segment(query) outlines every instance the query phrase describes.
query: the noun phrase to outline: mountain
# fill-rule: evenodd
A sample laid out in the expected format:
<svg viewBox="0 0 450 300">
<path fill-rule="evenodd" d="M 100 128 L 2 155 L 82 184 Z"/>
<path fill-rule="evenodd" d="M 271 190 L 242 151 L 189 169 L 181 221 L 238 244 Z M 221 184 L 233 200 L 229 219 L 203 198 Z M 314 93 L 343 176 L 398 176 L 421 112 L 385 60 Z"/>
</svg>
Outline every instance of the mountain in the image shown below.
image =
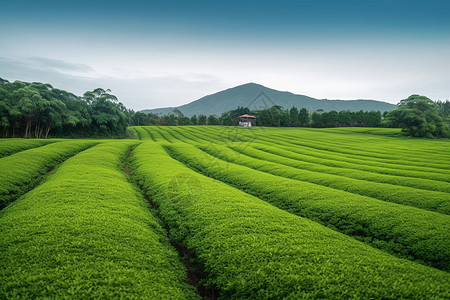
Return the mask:
<svg viewBox="0 0 450 300">
<path fill-rule="evenodd" d="M 143 110 L 144 113 L 154 113 L 160 115 L 164 115 L 172 113 L 174 109 L 178 109 L 186 116 L 190 117 L 194 115 L 209 115 L 214 114 L 219 116 L 224 112 L 235 109 L 239 106 L 244 107 L 248 107 L 253 110 L 258 109 L 270 108 L 274 105 L 279 105 L 286 109 L 289 109 L 294 106 L 298 108 L 305 108 L 312 112 L 318 109 L 329 111 L 333 110 L 338 111 L 344 110 L 357 111 L 362 110 L 367 111 L 374 110 L 378 110 L 382 112 L 395 109 L 397 106 L 386 102 L 371 100 L 337 100 L 317 99 L 302 95 L 298 95 L 288 92 L 284 92 L 268 88 L 259 84 L 251 83 L 242 85 L 212 94 L 178 107 L 171 107 Z"/>
</svg>

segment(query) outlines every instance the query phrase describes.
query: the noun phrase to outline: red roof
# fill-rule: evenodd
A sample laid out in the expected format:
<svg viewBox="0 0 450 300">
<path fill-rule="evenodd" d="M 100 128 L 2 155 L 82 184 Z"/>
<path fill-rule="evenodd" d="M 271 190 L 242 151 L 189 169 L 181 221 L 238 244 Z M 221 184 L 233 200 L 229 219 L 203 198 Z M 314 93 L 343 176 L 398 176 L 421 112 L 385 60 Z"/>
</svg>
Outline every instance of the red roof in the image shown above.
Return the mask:
<svg viewBox="0 0 450 300">
<path fill-rule="evenodd" d="M 237 117 L 240 118 L 242 117 L 245 118 L 252 118 L 256 119 L 256 117 L 252 115 L 245 114 L 243 115 Z"/>
</svg>

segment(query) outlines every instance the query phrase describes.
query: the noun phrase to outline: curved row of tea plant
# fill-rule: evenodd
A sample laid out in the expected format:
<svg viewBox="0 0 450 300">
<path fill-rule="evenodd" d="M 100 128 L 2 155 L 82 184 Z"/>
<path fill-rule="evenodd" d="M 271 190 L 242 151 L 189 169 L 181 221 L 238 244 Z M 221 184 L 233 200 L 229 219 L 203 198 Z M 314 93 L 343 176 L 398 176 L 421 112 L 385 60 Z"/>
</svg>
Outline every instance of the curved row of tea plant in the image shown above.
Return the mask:
<svg viewBox="0 0 450 300">
<path fill-rule="evenodd" d="M 251 145 L 254 148 L 266 152 L 280 156 L 303 162 L 311 163 L 330 167 L 351 169 L 370 172 L 378 174 L 382 174 L 396 176 L 400 177 L 415 178 L 435 181 L 450 182 L 450 176 L 438 172 L 434 172 L 430 169 L 426 171 L 408 170 L 403 170 L 392 168 L 385 166 L 363 164 L 354 159 L 352 160 L 342 160 L 338 158 L 334 159 L 334 156 L 330 154 L 314 154 L 314 151 L 309 152 L 296 147 L 282 146 L 275 146 L 272 144 L 263 144 L 258 142 Z"/>
<path fill-rule="evenodd" d="M 389 157 L 395 159 L 409 160 L 421 162 L 429 162 L 431 157 L 433 162 L 446 157 L 443 153 L 447 148 L 445 140 L 435 140 L 431 143 L 425 140 L 421 139 L 400 138 L 394 139 L 390 137 L 362 135 L 331 133 L 321 131 L 317 132 L 312 129 L 307 131 L 303 131 L 300 135 L 293 131 L 285 131 L 285 137 L 303 140 L 305 139 L 305 135 L 309 134 L 306 138 L 311 142 L 333 147 L 333 148 L 355 150 L 363 153 L 367 151 L 367 143 L 370 144 L 370 153 L 382 158 Z M 362 138 L 366 143 L 358 143 Z M 410 155 L 413 149 L 414 154 Z M 429 150 L 431 145 L 432 151 Z"/>
<path fill-rule="evenodd" d="M 148 127 L 143 127 L 148 133 L 152 138 L 154 141 L 159 142 L 168 142 L 168 140 L 159 132 L 161 131 L 154 129 L 157 127 L 153 126 L 146 126 Z"/>
<path fill-rule="evenodd" d="M 192 287 L 186 284 L 186 272 L 175 251 L 170 245 L 165 232 L 149 210 L 148 205 L 141 195 L 127 180 L 126 175 L 118 168 L 123 156 L 135 142 L 121 141 L 100 144 L 69 159 L 44 183 L 24 196 L 9 207 L 0 212 L 0 252 L 2 256 L 0 263 L 0 298 L 92 299 L 96 298 L 113 299 L 190 299 L 197 298 Z"/>
<path fill-rule="evenodd" d="M 372 161 L 366 157 L 350 156 L 341 154 L 297 145 L 295 147 L 288 141 L 281 141 L 274 137 L 274 132 L 281 136 L 284 132 L 292 132 L 291 130 L 285 129 L 279 129 L 275 131 L 273 129 L 259 128 L 246 129 L 235 127 L 216 127 L 212 126 L 208 127 L 196 126 L 198 127 L 180 127 L 179 130 L 183 132 L 188 132 L 192 135 L 196 135 L 190 143 L 194 143 L 194 138 L 200 139 L 209 144 L 224 143 L 230 145 L 237 141 L 244 145 L 268 146 L 272 147 L 276 145 L 278 150 L 281 146 L 287 151 L 293 151 L 301 157 L 298 159 L 314 163 L 324 164 L 328 166 L 341 167 L 404 177 L 412 177 L 450 182 L 450 174 L 448 170 L 442 169 L 436 169 L 404 164 L 394 164 L 399 161 Z M 324 134 L 315 130 L 312 134 L 306 129 L 301 130 L 297 130 L 301 136 L 314 134 L 320 136 Z M 370 146 L 365 152 L 369 152 L 379 140 L 367 141 L 365 137 L 363 144 Z M 423 147 L 428 149 L 427 155 L 430 156 L 429 151 L 432 151 L 437 146 L 428 142 L 427 147 Z M 409 180 L 402 180 L 407 186 L 420 188 L 420 186 L 414 186 L 414 183 Z M 176 127 L 165 127 L 164 130 L 173 133 Z M 448 157 L 448 151 L 440 151 L 442 157 Z M 355 145 L 361 144 L 361 140 L 357 139 L 351 143 Z M 418 151 L 410 151 L 411 156 L 416 156 Z M 395 146 L 399 141 L 395 140 L 390 143 Z M 434 183 L 424 183 L 429 188 Z M 428 161 L 434 161 L 430 157 Z M 340 137 L 340 135 L 336 134 L 334 136 Z M 403 157 L 399 153 L 398 157 Z M 439 189 L 441 192 L 446 190 Z M 188 139 L 184 141 L 189 143 Z M 429 148 L 432 144 L 433 148 Z M 436 160 L 441 161 L 446 159 Z"/>
<path fill-rule="evenodd" d="M 192 127 L 187 127 L 180 127 L 185 131 L 189 131 L 196 134 L 208 142 L 222 143 L 239 142 L 256 142 L 271 143 L 268 145 L 287 145 L 292 146 L 294 142 L 296 147 L 314 153 L 325 154 L 336 158 L 351 159 L 356 159 L 356 163 L 364 165 L 367 160 L 370 165 L 380 165 L 388 168 L 413 170 L 420 170 L 436 172 L 442 171 L 445 174 L 450 174 L 448 170 L 442 169 L 442 164 L 433 164 L 437 169 L 425 167 L 422 165 L 432 162 L 445 160 L 448 154 L 440 150 L 445 149 L 445 142 L 433 143 L 433 149 L 428 149 L 431 144 L 427 141 L 427 150 L 423 150 L 419 148 L 412 151 L 410 143 L 421 145 L 423 141 L 416 141 L 396 139 L 375 136 L 373 137 L 338 134 L 332 134 L 319 130 L 283 128 L 255 128 L 247 129 L 235 127 L 196 126 Z M 336 152 L 333 150 L 343 150 L 338 148 L 350 148 L 349 152 L 354 148 L 358 148 L 363 157 L 355 152 L 350 154 L 341 152 Z M 375 156 L 379 156 L 385 153 L 393 158 L 388 160 L 383 155 L 383 158 L 370 156 L 375 151 Z M 325 144 L 327 151 L 317 146 Z M 172 127 L 165 127 L 165 131 L 172 131 Z M 403 148 L 398 145 L 404 143 Z M 378 155 L 376 149 L 380 149 Z M 383 147 L 377 145 L 381 143 Z M 414 160 L 412 162 L 408 161 L 410 159 Z"/>
<path fill-rule="evenodd" d="M 189 143 L 204 143 L 205 141 L 205 139 L 201 139 L 201 138 L 195 135 L 186 128 L 184 128 L 174 127 L 173 129 L 179 136 L 183 138 L 183 140 Z"/>
<path fill-rule="evenodd" d="M 340 175 L 336 175 L 325 172 L 321 172 L 302 168 L 304 164 L 293 162 L 281 163 L 272 161 L 270 155 L 265 153 L 258 155 L 259 152 L 250 150 L 246 147 L 231 146 L 231 149 L 218 145 L 210 145 L 208 146 L 199 146 L 199 148 L 208 153 L 223 160 L 275 175 L 283 177 L 316 184 L 364 196 L 368 196 L 376 199 L 415 207 L 446 214 L 450 214 L 450 194 L 445 192 L 433 191 L 384 183 L 372 182 L 362 179 L 355 179 Z M 440 183 L 436 182 L 435 186 Z M 250 153 L 247 155 L 242 153 Z"/>
<path fill-rule="evenodd" d="M 145 128 L 136 126 L 134 127 L 133 127 L 137 133 L 140 140 L 153 140 L 152 136 L 151 136 Z"/>
<path fill-rule="evenodd" d="M 171 127 L 170 130 L 166 130 L 172 137 L 176 139 L 176 142 L 195 143 L 199 142 L 200 141 L 191 135 L 185 130 L 178 130 L 176 126 L 173 127 Z"/>
<path fill-rule="evenodd" d="M 344 151 L 348 150 L 361 152 L 362 155 L 367 155 L 367 149 L 365 144 L 357 143 L 360 138 L 371 144 L 369 155 L 380 158 L 384 158 L 389 157 L 395 159 L 401 157 L 406 160 L 419 161 L 423 160 L 427 161 L 430 155 L 433 157 L 438 157 L 443 155 L 438 151 L 445 149 L 443 142 L 439 140 L 432 144 L 435 151 L 431 153 L 419 146 L 429 143 L 419 139 L 402 138 L 392 139 L 391 137 L 367 135 L 344 134 L 337 132 L 328 132 L 328 130 L 324 130 L 306 129 L 302 131 L 295 131 L 285 127 L 282 132 L 270 131 L 280 137 L 284 137 L 293 140 L 302 142 L 307 141 L 316 144 L 321 147 L 330 147 L 339 151 Z M 414 156 L 409 156 L 412 144 L 414 147 Z"/>
<path fill-rule="evenodd" d="M 450 216 L 416 208 L 383 201 L 305 182 L 284 178 L 220 160 L 188 144 L 164 145 L 173 157 L 206 175 L 230 184 L 288 211 L 298 215 L 303 216 L 360 239 L 374 246 L 403 257 L 416 260 L 444 270 L 450 270 Z"/>
<path fill-rule="evenodd" d="M 437 173 L 450 174 L 449 168 L 443 169 L 441 164 L 438 168 L 428 167 L 423 167 L 424 163 L 410 165 L 409 161 L 402 161 L 405 155 L 396 154 L 396 159 L 391 160 L 376 158 L 372 158 L 368 156 L 360 156 L 354 153 L 348 154 L 332 151 L 328 145 L 328 150 L 321 149 L 317 147 L 315 142 L 302 141 L 303 144 L 296 142 L 295 139 L 284 137 L 283 132 L 287 129 L 280 129 L 274 132 L 273 128 L 269 129 L 265 128 L 254 128 L 250 129 L 242 129 L 235 135 L 240 137 L 234 140 L 243 142 L 248 141 L 262 143 L 272 146 L 274 145 L 294 148 L 301 153 L 310 154 L 314 157 L 332 158 L 340 161 L 344 161 L 361 165 L 377 166 L 389 169 L 400 170 L 399 173 L 404 170 L 430 172 Z M 441 146 L 435 149 L 428 149 L 427 157 L 427 162 L 444 161 L 448 160 L 448 150 L 443 150 L 448 143 L 439 141 Z M 371 142 L 361 137 L 355 139 L 353 135 L 354 140 L 347 143 L 354 145 L 362 144 L 366 146 L 365 153 L 370 153 L 372 148 L 378 143 L 384 143 L 386 140 L 375 140 Z M 319 130 L 313 133 L 328 141 L 340 135 L 337 134 L 331 137 L 323 136 Z M 430 151 L 435 152 L 442 152 L 441 159 L 434 159 L 429 155 Z M 408 156 L 416 156 L 417 149 L 411 149 Z M 309 130 L 306 129 L 297 129 L 300 136 Z M 428 144 L 422 144 L 429 146 L 431 141 L 428 141 Z M 393 144 L 397 143 L 397 139 L 394 140 Z"/>
<path fill-rule="evenodd" d="M 404 136 L 404 133 L 402 133 L 400 128 L 391 128 L 371 127 L 335 127 L 337 128 L 332 128 L 320 129 L 320 131 L 328 132 L 333 133 L 348 133 L 369 134 L 395 137 Z"/>
<path fill-rule="evenodd" d="M 300 154 L 296 157 L 300 159 L 294 159 L 297 154 L 275 147 L 271 147 L 263 145 L 255 145 L 252 147 L 245 147 L 238 145 L 229 147 L 240 153 L 254 158 L 261 159 L 280 164 L 297 168 L 303 170 L 307 170 L 326 174 L 330 174 L 378 183 L 386 183 L 395 186 L 401 186 L 432 191 L 436 191 L 450 193 L 450 183 L 446 182 L 412 177 L 387 175 L 377 173 L 370 168 L 365 168 L 361 170 L 335 166 L 333 167 L 317 163 L 313 163 L 302 160 Z M 334 161 L 334 165 L 338 165 L 338 163 Z M 286 155 L 280 155 L 280 153 L 284 154 Z M 267 151 L 260 150 L 262 149 Z"/>
<path fill-rule="evenodd" d="M 55 166 L 71 156 L 97 143 L 96 142 L 81 140 L 65 141 L 53 143 L 44 146 L 23 151 L 0 159 L 0 209 L 5 207 L 19 197 L 37 185 L 50 168 Z"/>
<path fill-rule="evenodd" d="M 414 155 L 404 155 L 390 152 L 385 154 L 373 152 L 372 147 L 361 150 L 352 149 L 358 144 L 354 141 L 345 148 L 331 145 L 328 141 L 316 141 L 302 140 L 300 136 L 297 138 L 289 137 L 278 134 L 276 135 L 266 135 L 264 138 L 276 143 L 286 143 L 290 145 L 306 147 L 314 150 L 315 151 L 319 150 L 345 157 L 358 157 L 359 159 L 377 162 L 387 163 L 394 166 L 399 165 L 405 165 L 423 168 L 423 167 L 442 170 L 442 171 L 450 175 L 450 165 L 445 161 L 438 163 L 434 161 L 430 161 L 430 157 L 421 159 Z"/>
<path fill-rule="evenodd" d="M 55 142 L 55 140 L 31 139 L 33 140 L 27 139 L 0 139 L 0 158 L 11 155 L 18 152 L 23 151 L 28 149 L 42 146 L 51 143 Z"/>
<path fill-rule="evenodd" d="M 411 177 L 406 177 L 409 173 L 404 171 L 394 172 L 397 176 L 386 174 L 378 174 L 375 172 L 381 169 L 381 173 L 386 170 L 378 167 L 369 167 L 358 164 L 353 165 L 349 163 L 312 157 L 289 152 L 278 147 L 265 146 L 265 145 L 256 141 L 249 144 L 239 142 L 236 147 L 232 142 L 228 143 L 232 148 L 240 152 L 253 157 L 279 163 L 290 166 L 317 172 L 337 175 L 357 179 L 371 181 L 377 183 L 386 183 L 392 185 L 398 185 L 420 189 L 443 192 L 450 192 L 450 184 L 446 182 L 439 182 L 434 180 Z M 168 127 L 164 129 L 169 132 L 176 138 L 181 141 L 193 144 L 200 143 L 204 144 L 206 139 L 204 134 L 205 141 L 200 140 L 193 135 L 186 136 L 187 128 L 183 127 L 177 130 L 176 127 Z M 431 174 L 425 173 L 424 177 L 450 180 L 450 177 L 442 174 Z M 284 157 L 280 157 L 275 155 L 260 153 L 255 147 L 259 149 L 263 148 L 266 152 L 275 153 L 289 153 Z M 445 197 L 449 197 L 449 195 L 439 194 L 435 200 L 438 203 L 444 201 Z M 414 194 L 414 198 L 419 198 L 422 203 L 422 195 Z M 401 203 L 404 201 L 393 199 L 393 202 Z M 422 175 L 415 172 L 411 172 L 413 176 Z M 391 190 L 395 188 L 394 186 L 386 186 Z M 213 145 L 218 144 L 210 141 L 208 144 Z M 301 161 L 292 160 L 293 156 Z M 386 169 L 388 173 L 392 173 L 390 169 Z M 394 195 L 395 199 L 401 196 Z M 380 191 L 376 189 L 376 195 Z M 420 190 L 418 194 L 424 194 Z M 402 172 L 403 176 L 398 175 Z M 409 200 L 413 203 L 414 199 Z M 402 199 L 407 199 L 403 196 Z"/>
<path fill-rule="evenodd" d="M 162 139 L 159 140 L 171 143 L 175 142 L 175 139 L 165 130 L 159 127 L 153 126 L 151 127 L 147 127 L 147 130 L 150 132 L 155 132 L 160 135 Z"/>
<path fill-rule="evenodd" d="M 184 142 L 188 141 L 191 142 L 191 140 L 185 138 L 181 135 L 177 133 L 174 129 L 170 130 L 166 130 L 162 129 L 165 127 L 160 127 L 162 128 L 158 128 L 168 136 L 171 142 Z"/>
<path fill-rule="evenodd" d="M 437 298 L 446 296 L 450 287 L 448 273 L 392 256 L 307 219 L 293 215 L 223 183 L 199 174 L 172 158 L 157 143 L 143 143 L 136 148 L 132 157 L 133 178 L 142 186 L 146 194 L 157 202 L 159 214 L 168 226 L 172 237 L 179 243 L 183 244 L 195 254 L 195 261 L 203 266 L 208 277 L 205 284 L 217 288 L 222 298 L 229 299 L 281 299 L 285 297 L 293 299 L 312 298 L 342 299 L 357 298 L 397 299 L 402 298 Z M 183 144 L 171 144 L 170 148 L 177 147 Z"/>
<path fill-rule="evenodd" d="M 184 127 L 183 126 L 182 131 L 190 135 L 192 141 L 194 141 L 196 140 L 201 143 L 209 143 L 215 140 L 212 140 L 203 134 L 198 132 L 199 131 L 195 129 L 197 128 L 188 127 Z M 217 139 L 217 136 L 216 137 Z"/>
</svg>

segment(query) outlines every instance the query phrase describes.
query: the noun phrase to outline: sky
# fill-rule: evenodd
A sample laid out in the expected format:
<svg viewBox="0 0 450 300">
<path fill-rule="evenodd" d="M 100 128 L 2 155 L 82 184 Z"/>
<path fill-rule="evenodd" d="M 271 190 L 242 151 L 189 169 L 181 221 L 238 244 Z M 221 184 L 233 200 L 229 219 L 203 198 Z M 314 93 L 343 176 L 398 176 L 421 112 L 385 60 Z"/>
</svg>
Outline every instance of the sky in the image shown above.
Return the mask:
<svg viewBox="0 0 450 300">
<path fill-rule="evenodd" d="M 246 83 L 253 82 L 275 89 L 322 99 L 375 99 L 395 104 L 413 94 L 425 95 L 433 100 L 450 100 L 450 0 L 303 0 L 215 1 L 211 0 L 119 1 L 58 1 L 0 0 L 0 77 L 10 81 L 43 82 L 79 95 L 98 87 L 109 88 L 126 107 L 136 110 L 182 105 L 212 93 Z"/>
</svg>

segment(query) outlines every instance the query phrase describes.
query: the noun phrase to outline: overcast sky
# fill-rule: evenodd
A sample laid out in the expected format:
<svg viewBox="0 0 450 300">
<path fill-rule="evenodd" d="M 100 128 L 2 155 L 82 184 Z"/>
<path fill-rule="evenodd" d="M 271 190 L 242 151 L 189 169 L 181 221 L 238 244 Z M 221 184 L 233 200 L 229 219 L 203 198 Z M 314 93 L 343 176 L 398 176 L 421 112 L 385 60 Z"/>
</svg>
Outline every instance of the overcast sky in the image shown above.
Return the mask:
<svg viewBox="0 0 450 300">
<path fill-rule="evenodd" d="M 255 82 L 271 88 L 319 98 L 338 99 L 373 99 L 396 103 L 412 94 L 422 94 L 434 100 L 450 100 L 450 0 L 335 0 L 184 1 L 169 0 L 159 1 L 83 1 L 27 1 L 0 0 L 0 77 L 12 81 L 16 80 L 44 82 L 80 95 L 97 87 L 109 88 L 127 107 L 137 110 L 151 108 L 182 105 L 209 94 L 244 83 Z"/>
</svg>

